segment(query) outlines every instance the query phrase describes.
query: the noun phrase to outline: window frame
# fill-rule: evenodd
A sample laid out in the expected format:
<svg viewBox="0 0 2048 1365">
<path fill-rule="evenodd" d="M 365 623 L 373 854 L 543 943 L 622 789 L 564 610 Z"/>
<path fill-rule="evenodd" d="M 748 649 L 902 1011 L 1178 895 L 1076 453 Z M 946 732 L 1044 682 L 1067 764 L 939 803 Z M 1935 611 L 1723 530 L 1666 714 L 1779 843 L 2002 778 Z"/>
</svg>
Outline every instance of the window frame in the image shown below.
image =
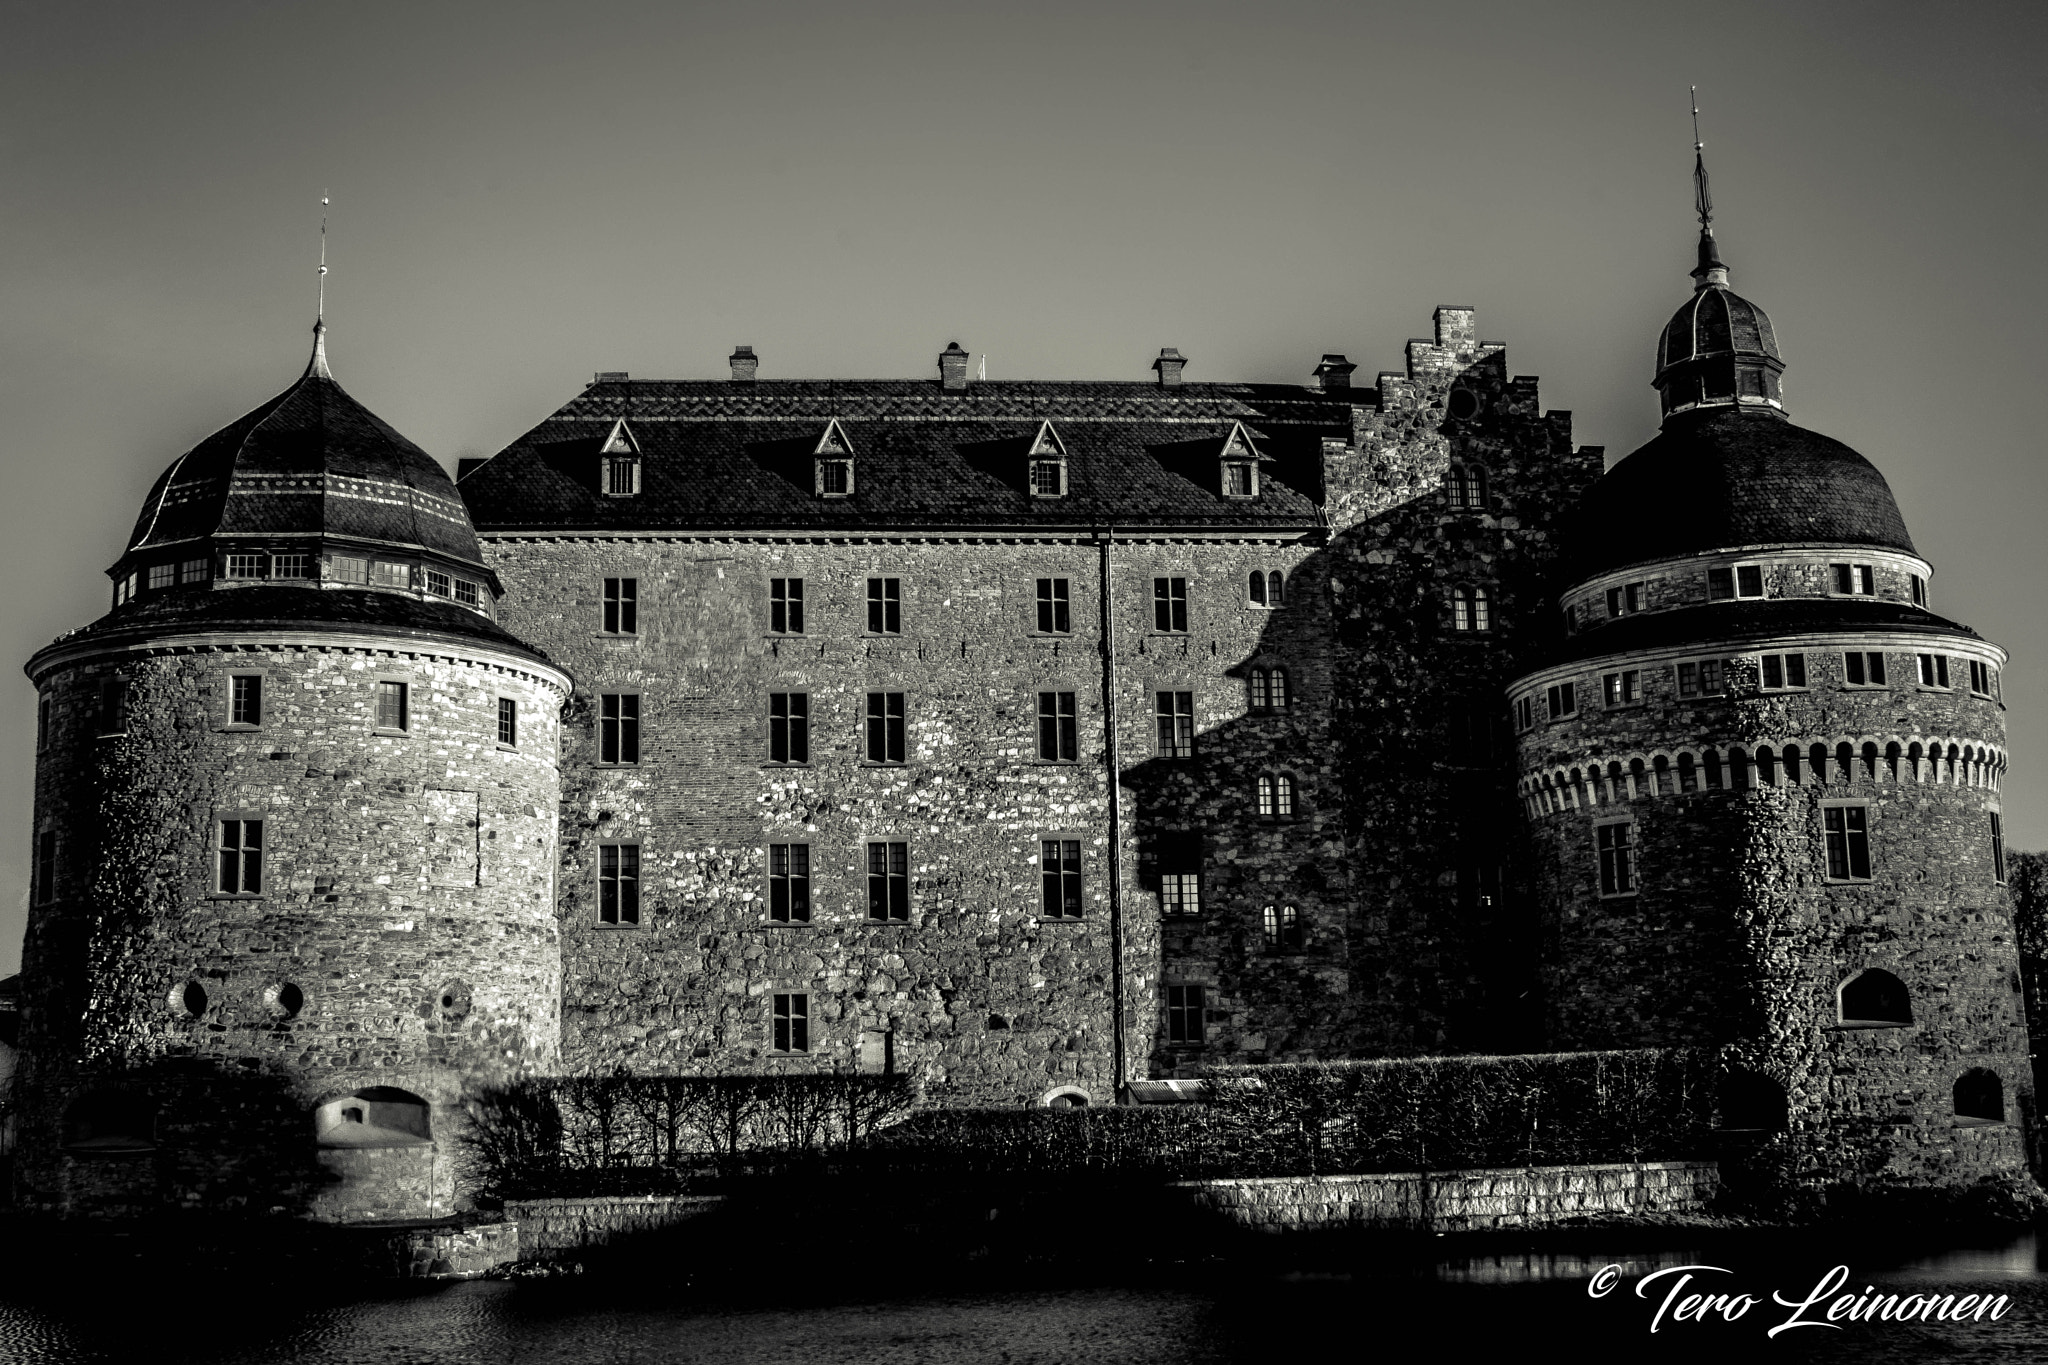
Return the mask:
<svg viewBox="0 0 2048 1365">
<path fill-rule="evenodd" d="M 638 496 L 642 491 L 641 456 L 638 451 L 604 451 L 600 456 L 600 480 L 599 491 L 602 496 L 616 498 Z"/>
<path fill-rule="evenodd" d="M 1682 701 L 1729 695 L 1729 660 L 1715 657 L 1680 661 L 1675 665 L 1674 682 L 1676 696 Z M 1715 671 L 1716 685 L 1708 687 L 1706 681 L 1708 669 Z"/>
<path fill-rule="evenodd" d="M 519 699 L 500 695 L 498 699 L 497 733 L 497 748 L 507 750 L 516 750 L 519 746 Z"/>
<path fill-rule="evenodd" d="M 388 737 L 406 737 L 413 733 L 415 721 L 411 678 L 405 675 L 378 675 L 372 679 L 372 704 L 371 717 L 373 734 Z M 398 708 L 398 725 L 386 725 L 385 688 L 397 688 Z"/>
<path fill-rule="evenodd" d="M 806 689 L 767 693 L 767 704 L 764 710 L 764 762 L 779 767 L 802 767 L 811 764 L 811 747 L 809 743 L 812 717 L 811 693 Z M 791 756 L 796 732 L 790 728 L 792 722 L 801 722 L 802 757 Z M 776 726 L 778 719 L 782 721 L 784 758 L 776 758 Z M 794 698 L 801 698 L 803 703 L 801 717 L 794 714 Z M 774 711 L 779 700 L 784 708 L 784 715 L 778 718 Z"/>
<path fill-rule="evenodd" d="M 264 812 L 250 810 L 216 811 L 213 822 L 213 889 L 210 899 L 259 899 L 264 897 L 264 871 L 270 845 L 266 837 Z M 229 856 L 238 855 L 232 879 L 236 885 L 229 886 Z M 228 844 L 228 828 L 235 826 L 235 844 Z M 250 826 L 254 828 L 254 844 L 249 843 Z"/>
<path fill-rule="evenodd" d="M 898 638 L 902 636 L 903 577 L 897 575 L 867 575 L 866 580 L 865 614 L 863 636 L 879 638 Z M 890 610 L 893 606 L 894 610 L 892 623 Z M 895 591 L 892 599 L 891 584 Z"/>
<path fill-rule="evenodd" d="M 637 637 L 638 578 L 620 575 L 603 577 L 601 584 L 600 605 L 600 634 L 610 637 Z"/>
<path fill-rule="evenodd" d="M 1191 634 L 1190 575 L 1152 575 L 1152 628 L 1149 633 L 1155 635 L 1184 637 Z"/>
<path fill-rule="evenodd" d="M 1027 487 L 1031 497 L 1041 499 L 1057 499 L 1066 497 L 1069 491 L 1067 461 L 1062 457 L 1040 453 L 1029 456 L 1027 467 Z M 1051 471 L 1054 486 L 1049 490 L 1041 486 L 1041 471 Z"/>
<path fill-rule="evenodd" d="M 1927 580 L 1923 575 L 1909 573 L 1909 595 L 1911 604 L 1924 610 L 1928 607 Z"/>
<path fill-rule="evenodd" d="M 1621 709 L 1643 704 L 1644 694 L 1641 678 L 1642 669 L 1624 669 L 1611 672 L 1603 673 L 1601 687 L 1603 710 Z"/>
<path fill-rule="evenodd" d="M 1758 655 L 1758 686 L 1761 691 L 1773 692 L 1809 690 L 1811 675 L 1805 650 L 1790 650 Z M 1777 665 L 1780 681 L 1774 684 L 1768 681 L 1773 661 Z M 1794 683 L 1791 679 L 1795 671 L 1800 680 Z"/>
<path fill-rule="evenodd" d="M 814 456 L 814 495 L 821 498 L 841 499 L 853 497 L 856 489 L 854 461 L 850 453 L 836 454 L 822 454 Z M 827 487 L 834 481 L 829 472 L 835 470 L 842 475 L 844 487 L 837 489 Z"/>
<path fill-rule="evenodd" d="M 1825 798 L 1820 803 L 1822 838 L 1819 849 L 1822 860 L 1822 882 L 1831 885 L 1870 885 L 1875 881 L 1874 865 L 1872 802 L 1861 798 Z M 1840 834 L 1843 874 L 1836 876 L 1835 838 Z M 1861 830 L 1851 830 L 1850 811 L 1861 812 Z M 1857 873 L 1856 837 L 1860 835 L 1863 872 Z M 1830 828 L 1830 824 L 1840 824 L 1840 830 Z"/>
<path fill-rule="evenodd" d="M 1152 708 L 1154 749 L 1155 758 L 1186 762 L 1197 756 L 1196 733 L 1195 689 L 1169 685 L 1165 687 L 1154 685 L 1151 689 L 1154 703 Z M 1168 710 L 1161 710 L 1161 698 L 1171 698 Z M 1173 732 L 1168 736 L 1163 722 L 1170 722 Z M 1184 698 L 1187 708 L 1184 712 L 1179 709 Z M 1181 732 L 1185 720 L 1185 737 Z"/>
<path fill-rule="evenodd" d="M 1996 696 L 1993 677 L 1994 669 L 1989 663 L 1973 659 L 1969 661 L 1970 667 L 1968 686 L 1972 696 L 1989 699 Z"/>
<path fill-rule="evenodd" d="M 1634 815 L 1595 818 L 1593 823 L 1594 835 L 1593 843 L 1595 882 L 1600 900 L 1612 900 L 1633 897 L 1641 892 L 1641 876 L 1639 858 L 1640 845 Z M 1625 833 L 1618 839 L 1606 838 L 1606 831 L 1625 827 Z M 1609 854 L 1616 855 L 1610 864 Z"/>
<path fill-rule="evenodd" d="M 616 840 L 599 842 L 594 875 L 596 884 L 595 927 L 606 929 L 629 929 L 641 927 L 643 920 L 644 846 L 639 840 Z M 608 880 L 611 917 L 607 919 Z M 608 878 L 607 853 L 612 855 Z"/>
<path fill-rule="evenodd" d="M 1292 770 L 1276 769 L 1257 774 L 1254 783 L 1254 810 L 1261 821 L 1273 823 L 1291 822 L 1301 818 L 1300 784 L 1297 776 Z"/>
<path fill-rule="evenodd" d="M 907 839 L 882 837 L 863 839 L 863 874 L 866 880 L 866 916 L 864 922 L 870 924 L 907 924 L 912 917 L 910 864 Z M 900 872 L 891 863 L 900 856 L 902 866 Z M 882 867 L 877 867 L 877 850 L 882 850 Z M 876 878 L 882 878 L 879 897 Z M 875 913 L 879 906 L 884 913 Z"/>
<path fill-rule="evenodd" d="M 1260 484 L 1257 459 L 1251 458 L 1231 457 L 1220 460 L 1221 467 L 1219 488 L 1223 497 L 1234 500 L 1253 500 L 1259 498 Z M 1234 478 L 1242 483 L 1242 488 L 1232 488 Z"/>
<path fill-rule="evenodd" d="M 807 991 L 771 991 L 769 1005 L 768 1056 L 805 1056 L 813 1052 L 810 1025 L 812 993 Z"/>
<path fill-rule="evenodd" d="M 816 863 L 811 857 L 812 847 L 810 842 L 793 842 L 767 844 L 765 883 L 766 923 L 773 925 L 806 926 L 812 923 L 815 904 L 813 885 Z M 781 853 L 782 871 L 776 871 L 778 849 Z M 797 894 L 801 886 L 801 905 Z"/>
<path fill-rule="evenodd" d="M 1738 563 L 1731 566 L 1735 571 L 1735 600 L 1756 600 L 1768 597 L 1768 583 L 1764 575 L 1764 565 L 1760 562 L 1749 564 Z M 1753 592 L 1745 591 L 1745 575 L 1754 575 L 1756 588 Z"/>
<path fill-rule="evenodd" d="M 221 729 L 226 731 L 255 732 L 264 729 L 268 714 L 267 697 L 267 671 L 259 669 L 239 669 L 227 671 L 226 704 Z M 254 720 L 237 720 L 237 715 L 242 713 L 237 695 L 238 683 L 244 681 L 252 683 Z"/>
<path fill-rule="evenodd" d="M 644 755 L 645 693 L 635 690 L 598 694 L 595 719 L 596 747 L 595 766 L 605 768 L 632 768 L 641 766 Z M 605 716 L 606 704 L 617 702 L 616 715 Z M 631 740 L 631 758 L 625 757 L 629 732 Z M 612 758 L 605 757 L 608 741 L 615 752 Z M 615 735 L 607 735 L 607 725 L 617 725 Z M 628 698 L 632 701 L 630 716 L 626 715 Z"/>
<path fill-rule="evenodd" d="M 1917 685 L 1922 690 L 1949 692 L 1954 690 L 1949 668 L 1950 656 L 1944 653 L 1915 652 Z"/>
<path fill-rule="evenodd" d="M 1285 902 L 1268 902 L 1261 907 L 1261 934 L 1263 945 L 1268 953 L 1276 955 L 1298 954 L 1307 951 L 1306 924 L 1296 904 Z"/>
<path fill-rule="evenodd" d="M 1889 688 L 1886 652 L 1882 650 L 1844 650 L 1841 655 L 1843 662 L 1843 685 L 1847 688 L 1872 690 Z"/>
<path fill-rule="evenodd" d="M 1545 691 L 1546 719 L 1553 722 L 1573 717 L 1577 714 L 1575 680 L 1568 680 L 1555 684 L 1548 685 Z"/>
<path fill-rule="evenodd" d="M 1208 1005 L 1206 983 L 1167 983 L 1163 996 L 1166 1015 L 1166 1040 L 1168 1044 L 1195 1047 L 1206 1045 L 1206 1016 Z"/>
<path fill-rule="evenodd" d="M 899 768 L 908 762 L 908 690 L 873 688 L 863 690 L 861 763 L 865 766 Z M 881 722 L 879 729 L 881 756 L 877 756 L 877 721 Z M 892 702 L 897 709 L 894 715 L 888 714 Z M 882 704 L 878 715 L 877 708 L 878 698 Z"/>
<path fill-rule="evenodd" d="M 31 905 L 48 905 L 60 899 L 61 869 L 60 852 L 62 843 L 58 827 L 52 824 L 37 830 L 32 856 Z"/>
<path fill-rule="evenodd" d="M 175 587 L 177 578 L 177 564 L 171 560 L 148 565 L 143 583 L 145 590 L 153 593 Z"/>
<path fill-rule="evenodd" d="M 1034 859 L 1038 866 L 1040 889 L 1037 919 L 1067 922 L 1086 919 L 1086 838 L 1080 833 L 1053 831 L 1037 835 L 1037 852 Z M 1046 862 L 1047 847 L 1054 848 L 1061 862 L 1057 869 L 1049 869 Z M 1056 912 L 1047 911 L 1056 890 L 1061 910 Z M 1070 913 L 1064 908 L 1069 905 L 1078 906 Z M 1073 860 L 1071 868 L 1066 864 L 1069 857 Z M 1055 877 L 1059 879 L 1056 889 L 1054 885 Z"/>
<path fill-rule="evenodd" d="M 1067 575 L 1034 576 L 1034 635 L 1057 638 L 1072 637 L 1072 579 Z"/>
<path fill-rule="evenodd" d="M 1829 566 L 1830 572 L 1830 596 L 1877 596 L 1874 565 L 1869 563 L 1831 562 Z"/>
<path fill-rule="evenodd" d="M 1473 634 L 1490 633 L 1493 628 L 1493 601 L 1485 585 L 1459 584 L 1450 589 L 1452 631 L 1458 634 Z"/>
<path fill-rule="evenodd" d="M 786 638 L 804 637 L 807 633 L 805 617 L 806 599 L 805 579 L 802 575 L 786 574 L 769 576 L 767 591 L 768 612 L 765 633 L 771 637 Z"/>
<path fill-rule="evenodd" d="M 1994 884 L 2008 885 L 2008 863 L 2002 826 L 2002 809 L 1987 810 L 1989 834 L 1992 857 Z"/>
<path fill-rule="evenodd" d="M 1055 687 L 1035 690 L 1031 694 L 1034 722 L 1034 741 L 1037 763 L 1070 766 L 1079 762 L 1079 688 Z M 1047 726 L 1051 721 L 1054 755 L 1046 752 Z M 1059 712 L 1063 697 L 1069 708 L 1066 714 Z M 1045 706 L 1048 698 L 1052 699 L 1053 709 L 1049 714 Z"/>
</svg>

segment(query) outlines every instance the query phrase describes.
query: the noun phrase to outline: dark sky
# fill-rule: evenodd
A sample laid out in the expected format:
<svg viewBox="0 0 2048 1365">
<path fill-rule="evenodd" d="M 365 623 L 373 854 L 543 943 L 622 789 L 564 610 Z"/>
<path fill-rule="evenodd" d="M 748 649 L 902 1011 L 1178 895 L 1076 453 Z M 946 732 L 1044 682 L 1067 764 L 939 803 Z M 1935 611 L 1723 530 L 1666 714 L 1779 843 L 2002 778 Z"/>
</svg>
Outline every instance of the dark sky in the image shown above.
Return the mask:
<svg viewBox="0 0 2048 1365">
<path fill-rule="evenodd" d="M 1301 382 L 1324 350 L 1390 369 L 1438 303 L 1465 303 L 1588 442 L 1618 458 L 1654 433 L 1653 339 L 1691 287 L 1689 86 L 1698 84 L 1721 241 L 1738 289 L 1770 310 L 1785 352 L 1794 419 L 1857 447 L 1887 474 L 1935 576 L 1933 605 L 2011 648 L 2007 825 L 2016 847 L 2048 846 L 2048 664 L 2038 407 L 2048 330 L 2043 235 L 2048 7 L 2035 4 L 1109 4 L 529 4 L 11 3 L 0 48 L 0 452 L 0 566 L 13 590 L 0 625 L 0 655 L 16 660 L 107 609 L 111 565 L 150 481 L 183 450 L 295 379 L 309 340 L 320 191 L 332 189 L 330 345 L 337 375 L 359 399 L 442 460 L 492 453 L 608 368 L 664 377 L 718 377 L 733 343 L 755 345 L 766 377 L 923 377 L 955 337 L 1001 378 L 1142 378 L 1161 345 L 1190 356 L 1189 378 Z M 34 693 L 19 676 L 0 701 L 0 878 L 27 887 Z M 14 970 L 24 889 L 0 909 L 0 971 Z"/>
</svg>

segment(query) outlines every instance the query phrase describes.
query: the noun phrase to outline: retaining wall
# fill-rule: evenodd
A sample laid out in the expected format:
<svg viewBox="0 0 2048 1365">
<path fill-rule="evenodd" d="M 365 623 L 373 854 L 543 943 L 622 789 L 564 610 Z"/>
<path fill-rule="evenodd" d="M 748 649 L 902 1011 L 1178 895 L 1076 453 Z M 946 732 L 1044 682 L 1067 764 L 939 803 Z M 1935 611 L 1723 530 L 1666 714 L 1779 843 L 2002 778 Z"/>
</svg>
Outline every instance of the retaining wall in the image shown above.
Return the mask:
<svg viewBox="0 0 2048 1365">
<path fill-rule="evenodd" d="M 606 1245 L 618 1237 L 670 1227 L 713 1211 L 725 1202 L 718 1196 L 619 1196 L 506 1201 L 503 1215 L 519 1226 L 519 1251 L 523 1260 L 559 1259 L 573 1252 Z"/>
</svg>

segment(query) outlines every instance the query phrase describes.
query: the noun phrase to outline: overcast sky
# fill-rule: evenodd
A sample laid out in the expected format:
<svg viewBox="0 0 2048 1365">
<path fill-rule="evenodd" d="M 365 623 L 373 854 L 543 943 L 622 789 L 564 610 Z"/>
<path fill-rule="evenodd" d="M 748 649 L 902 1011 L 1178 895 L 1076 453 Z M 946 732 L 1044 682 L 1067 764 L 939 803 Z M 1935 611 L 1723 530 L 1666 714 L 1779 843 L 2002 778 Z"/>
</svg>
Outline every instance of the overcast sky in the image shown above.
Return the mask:
<svg viewBox="0 0 2048 1365">
<path fill-rule="evenodd" d="M 1161 345 L 1180 347 L 1191 378 L 1302 382 L 1325 350 L 1386 370 L 1440 302 L 1475 305 L 1482 331 L 1614 460 L 1654 434 L 1654 336 L 1691 287 L 1689 83 L 1699 89 L 1721 241 L 1737 287 L 1776 321 L 1794 420 L 1854 445 L 1887 473 L 1934 578 L 1934 606 L 2010 648 L 2007 828 L 2016 847 L 2048 846 L 2048 641 L 2039 406 L 2048 314 L 2043 264 L 2045 6 L 2034 4 L 1127 4 L 537 4 L 9 3 L 0 70 L 0 447 L 10 491 L 0 506 L 0 657 L 16 660 L 108 609 L 107 579 L 149 483 L 182 451 L 295 379 L 309 343 L 320 191 L 332 189 L 330 347 L 337 377 L 370 408 L 443 461 L 492 453 L 607 369 L 660 377 L 718 377 L 735 342 L 755 345 L 765 377 L 924 377 L 956 337 L 1001 378 L 1142 378 Z M 0 885 L 27 886 L 34 692 L 20 676 L 0 693 Z M 15 970 L 24 892 L 0 906 L 0 971 Z"/>
</svg>

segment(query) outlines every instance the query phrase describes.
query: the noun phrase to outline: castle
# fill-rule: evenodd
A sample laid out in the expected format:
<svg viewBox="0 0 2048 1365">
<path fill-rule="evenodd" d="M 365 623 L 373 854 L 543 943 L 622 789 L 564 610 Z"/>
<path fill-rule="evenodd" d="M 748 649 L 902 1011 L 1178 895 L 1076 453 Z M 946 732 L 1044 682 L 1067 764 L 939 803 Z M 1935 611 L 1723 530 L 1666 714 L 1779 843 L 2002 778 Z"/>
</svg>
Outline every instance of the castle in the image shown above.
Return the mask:
<svg viewBox="0 0 2048 1365">
<path fill-rule="evenodd" d="M 99 1216 L 184 1207 L 278 1209 L 329 1220 L 440 1216 L 464 1199 L 452 1148 L 467 1088 L 530 1072 L 890 1072 L 917 1076 L 936 1105 L 1096 1105 L 1203 1063 L 1653 1045 L 1718 1048 L 1723 1128 L 1751 1132 L 1804 1182 L 1946 1184 L 2023 1170 L 2028 1063 L 2000 841 L 2003 650 L 1929 610 L 1931 575 L 1876 468 L 1788 419 L 1770 320 L 1729 288 L 1703 201 L 1697 286 L 1658 342 L 1661 434 L 1609 471 L 1457 306 L 1368 387 L 1343 355 L 1324 355 L 1306 386 L 1190 382 L 1170 347 L 1144 382 L 988 382 L 952 344 L 929 381 L 775 381 L 743 345 L 720 382 L 604 375 L 490 460 L 463 461 L 459 481 L 347 395 L 329 372 L 323 326 L 301 379 L 176 460 L 152 489 L 112 576 L 113 610 L 40 651 L 34 882 L 23 982 L 19 1203 Z"/>
</svg>

